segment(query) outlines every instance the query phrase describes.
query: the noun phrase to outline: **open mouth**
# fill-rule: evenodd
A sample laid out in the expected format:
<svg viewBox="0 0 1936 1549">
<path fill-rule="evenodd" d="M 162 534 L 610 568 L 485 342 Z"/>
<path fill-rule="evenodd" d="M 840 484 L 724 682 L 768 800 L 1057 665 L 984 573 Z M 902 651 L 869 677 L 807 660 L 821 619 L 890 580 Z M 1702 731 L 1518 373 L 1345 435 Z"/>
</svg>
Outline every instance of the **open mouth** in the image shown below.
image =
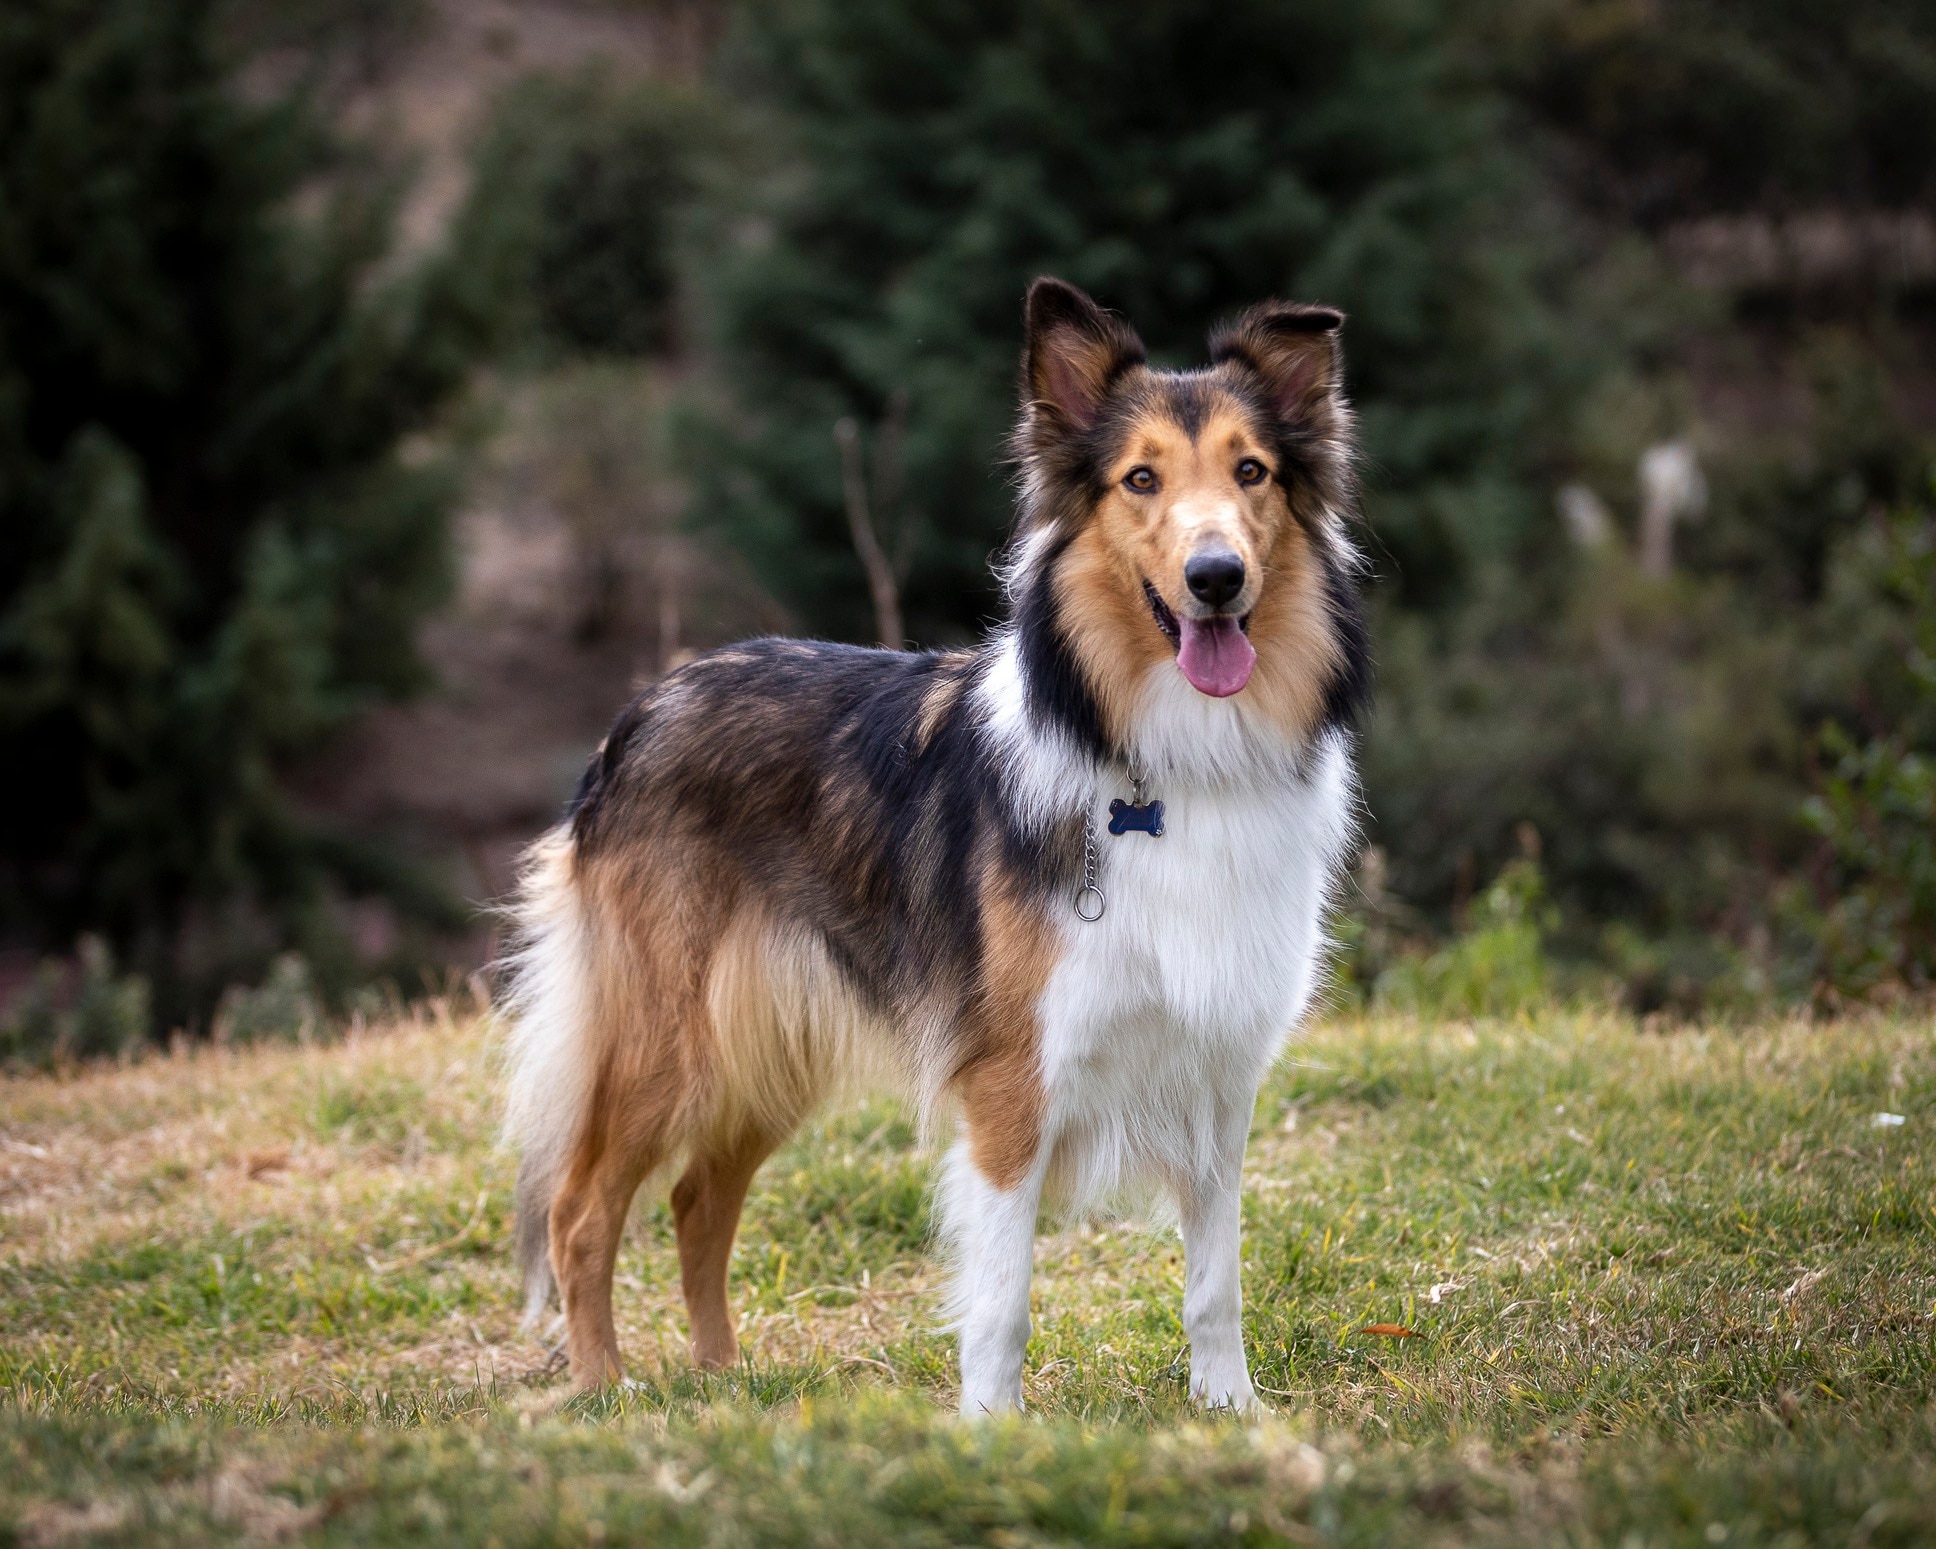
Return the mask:
<svg viewBox="0 0 1936 1549">
<path fill-rule="evenodd" d="M 1145 596 L 1156 625 L 1176 650 L 1179 669 L 1196 690 L 1212 697 L 1229 697 L 1246 687 L 1255 665 L 1256 653 L 1247 636 L 1249 617 L 1217 616 L 1203 619 L 1179 618 L 1147 579 L 1143 583 Z"/>
<path fill-rule="evenodd" d="M 1145 579 L 1142 584 L 1147 603 L 1159 629 L 1168 639 L 1174 648 L 1180 646 L 1181 638 L 1178 620 L 1151 583 Z"/>
</svg>

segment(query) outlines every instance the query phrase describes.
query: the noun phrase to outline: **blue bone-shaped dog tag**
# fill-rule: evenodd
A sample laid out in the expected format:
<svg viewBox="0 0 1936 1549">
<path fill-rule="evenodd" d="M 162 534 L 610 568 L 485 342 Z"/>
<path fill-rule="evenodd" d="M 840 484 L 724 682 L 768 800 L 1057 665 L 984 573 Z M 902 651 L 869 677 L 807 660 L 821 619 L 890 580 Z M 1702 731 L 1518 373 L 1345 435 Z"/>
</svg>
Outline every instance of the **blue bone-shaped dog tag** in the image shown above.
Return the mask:
<svg viewBox="0 0 1936 1549">
<path fill-rule="evenodd" d="M 1133 832 L 1144 832 L 1155 838 L 1163 835 L 1163 801 L 1155 800 L 1145 803 L 1133 803 L 1117 798 L 1110 802 L 1109 834 L 1119 836 Z"/>
</svg>

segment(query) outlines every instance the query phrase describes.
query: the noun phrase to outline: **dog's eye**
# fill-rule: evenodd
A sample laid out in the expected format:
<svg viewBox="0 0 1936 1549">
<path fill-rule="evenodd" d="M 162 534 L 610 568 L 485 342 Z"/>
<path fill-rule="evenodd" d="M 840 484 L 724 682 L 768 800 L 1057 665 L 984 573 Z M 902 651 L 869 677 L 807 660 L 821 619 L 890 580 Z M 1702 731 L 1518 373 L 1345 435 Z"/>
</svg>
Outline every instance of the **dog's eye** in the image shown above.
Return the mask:
<svg viewBox="0 0 1936 1549">
<path fill-rule="evenodd" d="M 1247 457 L 1239 461 L 1235 471 L 1240 483 L 1246 486 L 1254 486 L 1262 482 L 1267 476 L 1267 469 L 1258 459 Z"/>
<path fill-rule="evenodd" d="M 1130 471 L 1125 477 L 1123 481 L 1127 488 L 1139 493 L 1151 493 L 1157 488 L 1157 478 L 1153 470 L 1145 466 L 1138 466 Z"/>
</svg>

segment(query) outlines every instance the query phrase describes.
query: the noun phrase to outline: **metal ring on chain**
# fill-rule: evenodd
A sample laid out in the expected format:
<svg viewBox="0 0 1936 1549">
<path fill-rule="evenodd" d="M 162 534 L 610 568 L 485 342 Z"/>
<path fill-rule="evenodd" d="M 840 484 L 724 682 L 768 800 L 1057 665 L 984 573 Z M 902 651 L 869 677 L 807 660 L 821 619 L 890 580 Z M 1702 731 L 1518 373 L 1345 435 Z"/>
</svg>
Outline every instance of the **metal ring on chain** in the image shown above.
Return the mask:
<svg viewBox="0 0 1936 1549">
<path fill-rule="evenodd" d="M 1073 906 L 1078 918 L 1087 923 L 1094 923 L 1102 917 L 1106 906 L 1105 898 L 1098 885 L 1097 857 L 1093 822 L 1086 811 L 1083 817 L 1083 832 L 1084 848 L 1082 882 L 1074 897 Z M 1085 912 L 1085 903 L 1093 895 L 1094 913 Z"/>
</svg>

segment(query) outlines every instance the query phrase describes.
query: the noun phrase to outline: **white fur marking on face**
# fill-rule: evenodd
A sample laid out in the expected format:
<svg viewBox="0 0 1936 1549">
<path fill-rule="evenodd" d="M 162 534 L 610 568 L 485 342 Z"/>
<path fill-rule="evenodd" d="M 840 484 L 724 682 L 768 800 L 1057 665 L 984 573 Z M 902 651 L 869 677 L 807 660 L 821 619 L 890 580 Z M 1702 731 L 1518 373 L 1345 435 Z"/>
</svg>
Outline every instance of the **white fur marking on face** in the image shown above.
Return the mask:
<svg viewBox="0 0 1936 1549">
<path fill-rule="evenodd" d="M 1232 543 L 1240 540 L 1245 531 L 1242 508 L 1233 500 L 1227 498 L 1182 497 L 1169 504 L 1167 517 L 1168 525 L 1177 533 L 1194 541 L 1198 536 L 1206 533 L 1219 535 Z"/>
</svg>

